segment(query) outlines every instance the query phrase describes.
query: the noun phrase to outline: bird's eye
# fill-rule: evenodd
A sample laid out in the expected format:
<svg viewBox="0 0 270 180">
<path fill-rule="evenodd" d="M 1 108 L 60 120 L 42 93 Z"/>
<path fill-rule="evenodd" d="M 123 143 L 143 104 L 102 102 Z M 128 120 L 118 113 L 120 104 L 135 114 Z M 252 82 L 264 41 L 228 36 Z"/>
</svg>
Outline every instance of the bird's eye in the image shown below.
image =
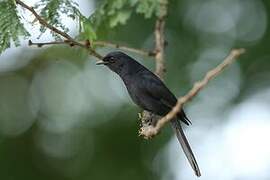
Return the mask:
<svg viewBox="0 0 270 180">
<path fill-rule="evenodd" d="M 109 60 L 110 63 L 113 63 L 117 60 L 113 57 L 110 57 Z"/>
</svg>

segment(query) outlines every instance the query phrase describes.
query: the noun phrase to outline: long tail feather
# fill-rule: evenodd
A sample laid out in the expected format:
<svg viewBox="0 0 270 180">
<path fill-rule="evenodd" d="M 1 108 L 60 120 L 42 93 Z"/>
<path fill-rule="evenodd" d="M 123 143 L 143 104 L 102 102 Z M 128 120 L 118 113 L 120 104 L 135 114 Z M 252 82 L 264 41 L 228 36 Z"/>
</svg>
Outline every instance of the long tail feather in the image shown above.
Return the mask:
<svg viewBox="0 0 270 180">
<path fill-rule="evenodd" d="M 201 173 L 198 165 L 196 161 L 195 157 L 187 140 L 183 131 L 181 124 L 179 120 L 176 119 L 171 121 L 171 124 L 176 134 L 178 140 L 181 145 L 182 148 L 188 160 L 196 175 L 196 176 L 200 177 L 201 175 Z"/>
</svg>

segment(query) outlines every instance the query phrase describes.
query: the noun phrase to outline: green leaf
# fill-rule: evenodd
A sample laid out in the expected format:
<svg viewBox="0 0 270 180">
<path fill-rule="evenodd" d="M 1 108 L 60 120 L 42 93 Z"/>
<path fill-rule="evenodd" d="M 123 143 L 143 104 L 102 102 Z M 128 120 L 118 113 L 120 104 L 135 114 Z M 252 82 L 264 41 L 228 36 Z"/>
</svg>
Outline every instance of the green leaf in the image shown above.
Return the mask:
<svg viewBox="0 0 270 180">
<path fill-rule="evenodd" d="M 151 18 L 154 13 L 156 17 L 161 17 L 166 15 L 167 13 L 167 8 L 168 0 L 139 0 L 137 4 L 136 12 L 140 14 L 143 14 L 145 18 Z"/>
<path fill-rule="evenodd" d="M 83 18 L 81 21 L 81 32 L 79 38 L 81 40 L 96 40 L 97 38 L 97 36 L 93 28 L 91 21 L 90 22 L 87 18 Z"/>
<path fill-rule="evenodd" d="M 83 17 L 83 16 L 78 9 L 78 4 L 74 2 L 71 0 L 42 0 L 34 6 L 36 7 L 34 8 L 41 8 L 40 15 L 43 18 L 51 25 L 66 32 L 70 31 L 69 30 L 61 21 L 61 20 L 60 16 L 63 14 L 70 18 L 79 22 L 81 17 Z M 46 30 L 46 28 L 42 27 L 41 26 L 40 31 L 41 32 L 40 37 Z M 53 36 L 57 39 L 60 39 L 59 35 L 58 35 L 53 32 L 51 32 Z"/>
<path fill-rule="evenodd" d="M 141 14 L 146 18 L 152 18 L 154 15 L 158 17 L 165 16 L 167 12 L 166 10 L 167 0 L 112 0 L 106 0 L 103 4 L 96 9 L 96 10 L 89 18 L 96 32 L 104 31 L 104 29 L 114 28 L 115 27 L 119 25 L 123 25 L 127 23 L 133 13 L 136 13 Z"/>
<path fill-rule="evenodd" d="M 22 37 L 26 38 L 30 35 L 24 27 L 20 20 L 20 18 L 17 13 L 16 6 L 16 4 L 14 4 L 14 1 L 6 0 L 0 2 L 0 53 L 1 53 L 6 49 L 10 47 L 13 42 L 15 46 L 19 46 L 20 44 L 19 38 Z"/>
<path fill-rule="evenodd" d="M 120 24 L 125 24 L 128 20 L 130 17 L 132 12 L 131 3 L 135 4 L 134 3 L 134 0 L 115 0 L 113 1 L 107 0 L 89 17 L 89 19 L 92 23 L 95 30 L 103 29 L 108 27 L 111 28 L 115 27 Z"/>
<path fill-rule="evenodd" d="M 118 25 L 119 24 L 126 24 L 127 20 L 129 19 L 131 15 L 131 11 L 123 10 L 121 11 L 120 11 L 113 16 L 112 17 L 110 21 L 110 27 L 114 27 Z"/>
<path fill-rule="evenodd" d="M 159 1 L 157 0 L 140 0 L 137 6 L 136 11 L 137 13 L 142 14 L 143 14 L 145 18 L 151 18 L 153 14 L 157 9 L 159 6 Z"/>
</svg>

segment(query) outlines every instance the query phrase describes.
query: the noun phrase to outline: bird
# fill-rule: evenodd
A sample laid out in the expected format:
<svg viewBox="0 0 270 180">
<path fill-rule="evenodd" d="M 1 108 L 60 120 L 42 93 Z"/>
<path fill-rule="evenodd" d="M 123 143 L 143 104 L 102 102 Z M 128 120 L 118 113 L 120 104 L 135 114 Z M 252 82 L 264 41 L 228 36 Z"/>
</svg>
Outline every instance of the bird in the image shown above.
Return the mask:
<svg viewBox="0 0 270 180">
<path fill-rule="evenodd" d="M 177 103 L 177 99 L 171 91 L 167 87 L 160 78 L 144 66 L 128 55 L 120 51 L 114 51 L 109 53 L 102 58 L 102 60 L 96 62 L 97 65 L 103 65 L 107 66 L 110 70 L 118 74 L 123 81 L 130 96 L 134 103 L 138 105 L 141 108 L 157 115 L 161 116 L 165 116 Z M 170 121 L 171 125 L 184 152 L 196 176 L 202 176 L 197 162 L 183 130 L 181 123 L 182 122 L 187 125 L 191 125 L 191 122 L 186 115 L 183 109 L 181 110 L 174 119 Z"/>
</svg>

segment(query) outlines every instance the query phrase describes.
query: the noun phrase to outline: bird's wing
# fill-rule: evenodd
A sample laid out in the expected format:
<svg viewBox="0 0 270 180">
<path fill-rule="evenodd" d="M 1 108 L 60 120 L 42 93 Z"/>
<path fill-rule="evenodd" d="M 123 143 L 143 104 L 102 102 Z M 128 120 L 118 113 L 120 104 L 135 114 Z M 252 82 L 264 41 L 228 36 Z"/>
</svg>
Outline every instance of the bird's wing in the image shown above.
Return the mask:
<svg viewBox="0 0 270 180">
<path fill-rule="evenodd" d="M 144 71 L 141 75 L 140 79 L 141 81 L 140 85 L 142 90 L 149 96 L 150 96 L 160 103 L 167 109 L 167 113 L 176 105 L 177 101 L 176 97 L 172 94 L 172 93 L 166 86 L 156 75 L 151 72 L 147 71 Z M 190 120 L 187 117 L 184 111 L 182 109 L 177 115 L 181 120 L 183 122 L 187 125 L 191 124 Z"/>
<path fill-rule="evenodd" d="M 143 73 L 139 74 L 138 78 L 140 83 L 138 84 L 140 91 L 153 99 L 157 101 L 164 106 L 164 108 L 168 109 L 168 111 L 176 104 L 177 100 L 173 94 L 171 92 L 165 85 L 156 75 L 149 71 L 144 71 Z"/>
<path fill-rule="evenodd" d="M 168 107 L 170 110 L 176 104 L 177 100 L 176 98 L 171 92 L 165 85 L 157 76 L 150 72 L 144 72 L 141 76 L 141 81 L 140 85 L 143 90 L 146 93 L 153 98 L 163 103 L 163 105 Z"/>
</svg>

